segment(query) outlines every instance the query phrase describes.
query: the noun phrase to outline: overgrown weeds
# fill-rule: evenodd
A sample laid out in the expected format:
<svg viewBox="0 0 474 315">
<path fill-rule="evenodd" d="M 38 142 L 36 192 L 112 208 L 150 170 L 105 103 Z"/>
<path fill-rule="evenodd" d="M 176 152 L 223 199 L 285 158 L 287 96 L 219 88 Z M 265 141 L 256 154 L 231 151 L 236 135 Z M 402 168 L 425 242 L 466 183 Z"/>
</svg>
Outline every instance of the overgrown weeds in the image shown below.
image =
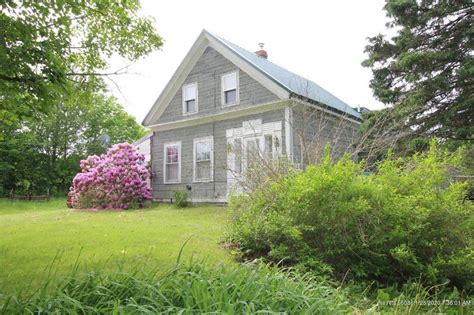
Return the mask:
<svg viewBox="0 0 474 315">
<path fill-rule="evenodd" d="M 333 283 L 321 280 L 308 273 L 303 274 L 291 269 L 281 269 L 260 263 L 246 264 L 238 266 L 213 265 L 192 261 L 184 265 L 178 264 L 165 273 L 158 273 L 156 269 L 141 269 L 137 267 L 134 271 L 109 274 L 96 271 L 82 274 L 74 272 L 59 285 L 45 284 L 36 294 L 10 296 L 0 308 L 2 314 L 44 313 L 123 314 L 147 313 L 184 314 L 210 313 L 245 314 L 257 313 L 322 314 L 359 313 L 368 311 L 406 314 L 424 312 L 468 311 L 472 308 L 471 301 L 462 296 L 456 291 L 437 290 L 435 294 L 417 283 L 408 284 L 400 291 L 390 288 L 378 291 L 350 283 L 338 287 Z"/>
</svg>

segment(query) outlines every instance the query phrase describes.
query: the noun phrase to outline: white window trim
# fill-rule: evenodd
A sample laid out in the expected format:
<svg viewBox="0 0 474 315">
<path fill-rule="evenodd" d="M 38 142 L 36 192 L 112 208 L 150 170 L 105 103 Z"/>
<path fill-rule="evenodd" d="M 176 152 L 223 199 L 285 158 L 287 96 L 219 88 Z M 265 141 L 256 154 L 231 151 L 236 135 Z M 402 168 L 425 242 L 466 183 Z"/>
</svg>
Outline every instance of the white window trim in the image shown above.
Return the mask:
<svg viewBox="0 0 474 315">
<path fill-rule="evenodd" d="M 272 153 L 272 159 L 276 159 L 282 156 L 282 129 L 283 124 L 282 121 L 263 123 L 261 119 L 255 119 L 242 122 L 242 127 L 232 128 L 226 130 L 227 145 L 232 146 L 235 139 L 241 138 L 242 160 L 240 175 L 235 172 L 235 156 L 234 152 L 228 152 L 227 155 L 227 192 L 242 192 L 242 187 L 237 183 L 245 177 L 245 173 L 247 169 L 247 140 L 259 139 L 260 142 L 258 147 L 259 153 L 263 154 L 265 146 L 265 135 L 271 135 L 273 148 Z M 274 144 L 276 143 L 275 139 L 278 139 L 278 147 Z"/>
<path fill-rule="evenodd" d="M 264 141 L 263 145 L 263 149 L 265 152 L 266 144 L 266 136 L 271 136 L 272 140 L 272 146 L 271 159 L 274 160 L 281 156 L 282 154 L 282 134 L 281 130 L 274 129 L 272 130 L 263 132 L 263 137 Z M 278 146 L 275 145 L 278 140 Z"/>
<path fill-rule="evenodd" d="M 164 144 L 163 146 L 164 150 L 163 155 L 163 183 L 166 184 L 177 184 L 181 183 L 181 141 L 177 141 L 175 142 L 169 142 Z M 178 180 L 176 181 L 168 181 L 166 177 L 166 167 L 167 151 L 167 147 L 174 146 L 178 145 Z"/>
<path fill-rule="evenodd" d="M 223 74 L 221 77 L 221 101 L 222 107 L 228 107 L 238 105 L 240 102 L 240 91 L 239 76 L 239 72 L 240 71 L 236 70 L 231 72 Z M 225 77 L 233 74 L 235 74 L 236 78 L 236 100 L 234 103 L 228 104 L 225 103 L 224 78 Z"/>
<path fill-rule="evenodd" d="M 197 182 L 195 183 L 202 182 L 212 182 L 214 179 L 214 151 L 213 140 L 213 136 L 209 136 L 207 137 L 195 138 L 193 141 L 193 182 Z M 196 163 L 197 163 L 196 156 L 196 148 L 198 143 L 201 142 L 207 142 L 205 141 L 210 141 L 211 145 L 210 160 L 210 178 L 208 179 L 197 179 L 196 176 L 196 170 L 197 172 Z"/>
<path fill-rule="evenodd" d="M 198 92 L 198 83 L 196 82 L 188 84 L 182 86 L 182 106 L 183 116 L 187 116 L 197 114 L 199 110 L 199 104 L 198 97 L 199 99 Z M 185 93 L 185 89 L 190 86 L 194 86 L 195 88 L 195 103 L 196 111 L 194 112 L 189 112 L 191 113 L 186 112 L 186 106 Z"/>
</svg>

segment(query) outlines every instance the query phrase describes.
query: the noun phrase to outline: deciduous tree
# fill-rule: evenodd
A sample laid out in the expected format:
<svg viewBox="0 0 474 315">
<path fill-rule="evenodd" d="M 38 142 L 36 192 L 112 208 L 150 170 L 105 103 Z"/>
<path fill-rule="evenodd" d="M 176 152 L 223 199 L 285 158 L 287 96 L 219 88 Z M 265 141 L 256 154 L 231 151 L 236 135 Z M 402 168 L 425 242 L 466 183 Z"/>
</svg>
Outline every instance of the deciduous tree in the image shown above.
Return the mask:
<svg viewBox="0 0 474 315">
<path fill-rule="evenodd" d="M 4 129 L 5 138 L 0 141 L 0 195 L 8 193 L 12 189 L 43 193 L 49 188 L 51 192 L 66 193 L 73 177 L 79 170 L 79 161 L 88 155 L 104 153 L 106 149 L 100 142 L 101 136 L 105 134 L 109 136 L 111 144 L 123 142 L 132 142 L 145 134 L 145 129 L 137 123 L 133 117 L 127 113 L 115 99 L 101 92 L 90 92 L 88 87 L 77 86 L 75 92 L 60 102 L 55 102 L 46 113 L 39 113 L 35 119 L 18 121 Z"/>
<path fill-rule="evenodd" d="M 113 0 L 53 0 L 49 1 L 13 0 L 0 1 L 0 120 L 4 126 L 24 117 L 34 117 L 39 111 L 43 111 L 65 96 L 71 88 L 71 82 L 83 81 L 93 77 L 117 74 L 121 71 L 107 73 L 107 58 L 113 55 L 119 55 L 131 61 L 135 60 L 162 46 L 162 38 L 155 32 L 152 19 L 139 16 L 140 0 L 117 1 Z"/>
</svg>

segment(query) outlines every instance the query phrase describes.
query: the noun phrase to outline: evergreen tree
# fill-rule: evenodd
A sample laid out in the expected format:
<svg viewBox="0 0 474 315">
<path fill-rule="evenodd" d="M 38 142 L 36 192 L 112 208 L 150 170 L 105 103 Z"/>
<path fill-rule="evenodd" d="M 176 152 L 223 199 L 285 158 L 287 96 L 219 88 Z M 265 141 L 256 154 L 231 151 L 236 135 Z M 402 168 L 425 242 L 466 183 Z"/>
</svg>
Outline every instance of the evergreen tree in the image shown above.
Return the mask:
<svg viewBox="0 0 474 315">
<path fill-rule="evenodd" d="M 474 22 L 473 17 L 474 7 L 471 0 L 450 1 L 414 0 L 387 0 L 384 9 L 391 21 L 386 25 L 397 33 L 391 40 L 382 35 L 369 38 L 369 44 L 366 48 L 369 57 L 362 64 L 372 69 L 373 75 L 370 85 L 378 99 L 389 106 L 390 118 L 385 121 L 395 122 L 395 125 L 384 127 L 396 129 L 403 135 L 402 139 L 434 136 L 442 139 L 470 141 L 474 140 Z"/>
</svg>

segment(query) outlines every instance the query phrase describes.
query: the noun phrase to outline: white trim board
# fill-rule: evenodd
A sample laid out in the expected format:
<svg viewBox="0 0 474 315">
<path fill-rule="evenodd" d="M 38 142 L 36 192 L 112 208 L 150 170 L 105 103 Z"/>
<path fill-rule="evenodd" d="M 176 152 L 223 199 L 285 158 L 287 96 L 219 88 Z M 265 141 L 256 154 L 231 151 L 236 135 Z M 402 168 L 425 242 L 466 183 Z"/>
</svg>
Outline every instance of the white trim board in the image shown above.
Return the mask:
<svg viewBox="0 0 474 315">
<path fill-rule="evenodd" d="M 162 114 L 178 90 L 181 89 L 182 84 L 202 54 L 208 46 L 208 43 L 201 33 L 199 37 L 187 54 L 161 93 L 144 119 L 142 123 L 144 126 L 148 126 L 152 121 L 158 119 Z"/>
<path fill-rule="evenodd" d="M 256 114 L 262 113 L 279 109 L 283 109 L 287 105 L 287 101 L 276 101 L 258 105 L 248 106 L 250 107 L 242 108 L 230 109 L 224 112 L 220 112 L 212 115 L 201 116 L 175 121 L 151 125 L 147 127 L 154 131 L 159 131 L 170 130 L 193 126 L 201 124 L 208 123 L 230 119 Z"/>
<path fill-rule="evenodd" d="M 279 109 L 288 108 L 285 113 L 286 115 L 290 115 L 291 109 L 297 104 L 311 107 L 337 117 L 345 119 L 356 124 L 360 124 L 361 122 L 348 117 L 325 109 L 319 106 L 306 102 L 292 99 L 291 101 L 286 100 L 282 100 L 259 104 L 260 105 L 254 105 L 243 108 L 236 108 L 214 114 L 201 116 L 195 115 L 191 117 L 180 120 L 150 125 L 147 127 L 154 131 L 161 131 L 170 130 L 194 126 L 207 123 L 237 118 L 249 115 L 258 114 Z M 291 129 L 292 121 L 291 123 L 292 117 L 286 117 L 285 122 Z M 291 107 L 291 102 L 295 102 Z"/>
<path fill-rule="evenodd" d="M 291 98 L 291 101 L 296 103 L 316 109 L 328 114 L 336 117 L 345 119 L 346 120 L 360 125 L 363 122 L 352 118 L 347 114 L 343 114 L 339 113 L 326 109 L 323 107 L 309 102 L 294 98 Z"/>
</svg>

